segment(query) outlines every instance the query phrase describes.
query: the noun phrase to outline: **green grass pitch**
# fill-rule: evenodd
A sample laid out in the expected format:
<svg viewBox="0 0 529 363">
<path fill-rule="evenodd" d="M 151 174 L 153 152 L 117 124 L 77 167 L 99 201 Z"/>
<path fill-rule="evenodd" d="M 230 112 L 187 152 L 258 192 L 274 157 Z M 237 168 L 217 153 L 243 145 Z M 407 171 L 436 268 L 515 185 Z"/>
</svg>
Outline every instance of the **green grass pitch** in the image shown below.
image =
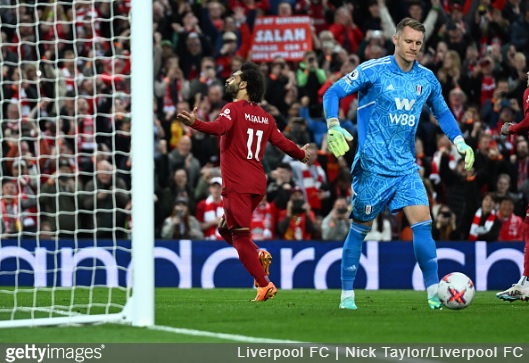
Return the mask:
<svg viewBox="0 0 529 363">
<path fill-rule="evenodd" d="M 156 325 L 254 337 L 318 343 L 528 343 L 527 329 L 529 322 L 529 304 L 524 302 L 507 303 L 496 299 L 493 292 L 478 292 L 469 308 L 458 311 L 449 310 L 433 311 L 427 307 L 425 292 L 397 290 L 366 291 L 357 289 L 356 301 L 359 309 L 355 311 L 338 310 L 340 292 L 336 290 L 280 290 L 275 299 L 262 303 L 248 302 L 255 295 L 252 289 L 189 289 L 157 288 L 156 293 Z M 0 343 L 68 343 L 183 342 L 231 342 L 227 339 L 178 334 L 111 324 L 74 327 L 49 327 L 0 329 Z M 109 291 L 96 290 L 96 299 L 106 299 Z M 2 294 L 0 304 L 5 307 L 8 299 Z M 38 299 L 49 300 L 49 296 L 39 294 Z M 23 297 L 18 297 L 18 303 L 23 304 Z M 8 318 L 4 313 L 0 319 Z"/>
</svg>

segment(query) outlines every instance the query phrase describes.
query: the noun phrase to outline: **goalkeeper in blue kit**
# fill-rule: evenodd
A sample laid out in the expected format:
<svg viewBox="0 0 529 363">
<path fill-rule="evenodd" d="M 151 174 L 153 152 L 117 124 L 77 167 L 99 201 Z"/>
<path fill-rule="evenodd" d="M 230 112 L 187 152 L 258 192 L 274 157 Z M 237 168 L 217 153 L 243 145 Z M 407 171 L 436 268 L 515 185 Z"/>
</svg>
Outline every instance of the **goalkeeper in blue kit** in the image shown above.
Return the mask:
<svg viewBox="0 0 529 363">
<path fill-rule="evenodd" d="M 437 295 L 439 281 L 436 248 L 431 232 L 432 223 L 427 195 L 415 162 L 415 136 L 421 112 L 425 103 L 429 106 L 443 131 L 455 145 L 459 153 L 464 157 L 466 170 L 472 168 L 474 161 L 474 152 L 465 142 L 457 123 L 443 98 L 440 84 L 432 72 L 418 63 L 416 59 L 424 40 L 425 28 L 423 24 L 411 18 L 405 18 L 397 26 L 393 41 L 395 48 L 394 55 L 364 62 L 352 72 L 344 76 L 326 91 L 323 101 L 328 130 L 327 141 L 329 151 L 337 157 L 345 154 L 349 149 L 348 142 L 354 138 L 341 127 L 337 117 L 340 99 L 354 92 L 358 92 L 358 146 L 351 169 L 353 194 L 350 231 L 344 243 L 341 269 L 342 293 L 339 308 L 356 309 L 353 286 L 361 255 L 363 240 L 371 228 L 374 218 L 387 207 L 393 213 L 403 210 L 412 227 L 414 253 L 423 274 L 430 308 L 439 310 L 442 306 Z"/>
</svg>

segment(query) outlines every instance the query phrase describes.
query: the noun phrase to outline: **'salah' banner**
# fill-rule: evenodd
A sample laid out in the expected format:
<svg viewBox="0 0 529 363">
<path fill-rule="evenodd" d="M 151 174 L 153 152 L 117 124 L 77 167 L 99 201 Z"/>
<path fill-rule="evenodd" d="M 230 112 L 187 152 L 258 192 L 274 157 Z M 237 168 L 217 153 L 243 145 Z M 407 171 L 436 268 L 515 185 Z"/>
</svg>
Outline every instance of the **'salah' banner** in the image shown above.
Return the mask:
<svg viewBox="0 0 529 363">
<path fill-rule="evenodd" d="M 302 60 L 305 52 L 312 49 L 312 33 L 310 29 L 310 17 L 306 16 L 276 17 L 270 15 L 266 17 L 258 17 L 255 22 L 252 38 L 251 55 L 251 60 L 255 62 L 272 61 L 277 57 L 282 57 L 290 61 L 298 61 Z"/>
<path fill-rule="evenodd" d="M 19 245 L 16 241 L 2 240 L 0 244 L 0 286 L 13 286 L 17 280 L 19 286 L 52 286 L 55 280 L 59 286 L 90 285 L 95 273 L 95 283 L 111 287 L 124 286 L 131 281 L 130 258 L 130 241 L 118 241 L 115 245 L 110 241 L 72 241 L 60 240 L 60 247 L 53 241 L 24 241 Z M 227 287 L 252 287 L 253 280 L 239 262 L 234 248 L 221 241 L 182 241 L 157 241 L 155 247 L 155 279 L 157 287 L 202 288 Z M 340 288 L 340 261 L 342 253 L 342 243 L 311 241 L 298 242 L 276 241 L 259 242 L 259 245 L 272 253 L 271 278 L 281 289 L 304 288 L 314 288 L 319 289 Z M 494 290 L 503 289 L 519 279 L 523 266 L 523 243 L 446 242 L 438 244 L 439 276 L 456 271 L 463 272 L 472 278 L 478 290 Z M 424 289 L 421 272 L 415 260 L 412 242 L 365 242 L 355 286 L 368 289 Z M 17 267 L 21 272 L 16 276 Z"/>
</svg>

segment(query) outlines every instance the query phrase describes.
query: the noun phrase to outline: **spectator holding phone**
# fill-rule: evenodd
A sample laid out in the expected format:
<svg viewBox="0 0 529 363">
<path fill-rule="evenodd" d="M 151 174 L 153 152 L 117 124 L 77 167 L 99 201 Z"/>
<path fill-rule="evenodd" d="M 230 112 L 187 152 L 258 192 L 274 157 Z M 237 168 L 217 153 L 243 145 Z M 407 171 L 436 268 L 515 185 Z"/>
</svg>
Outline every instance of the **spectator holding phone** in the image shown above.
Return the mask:
<svg viewBox="0 0 529 363">
<path fill-rule="evenodd" d="M 434 239 L 440 241 L 453 241 L 460 240 L 460 236 L 457 229 L 456 214 L 454 214 L 448 205 L 441 205 L 436 216 L 434 224 L 432 228 L 432 234 Z"/>
<path fill-rule="evenodd" d="M 314 224 L 314 215 L 308 202 L 306 202 L 303 190 L 299 187 L 292 188 L 292 193 L 289 201 L 287 204 L 287 209 L 281 212 L 278 219 L 277 232 L 278 230 L 278 237 L 285 240 L 295 240 L 299 241 L 304 240 L 310 240 L 313 234 L 316 230 Z"/>
<path fill-rule="evenodd" d="M 341 197 L 335 200 L 333 207 L 330 213 L 323 219 L 322 226 L 322 236 L 323 240 L 344 240 L 347 235 L 349 231 L 350 226 L 350 222 L 348 218 L 349 212 L 347 200 Z"/>
<path fill-rule="evenodd" d="M 195 217 L 190 214 L 189 207 L 189 199 L 184 196 L 178 196 L 175 200 L 173 210 L 170 216 L 165 219 L 161 234 L 163 239 L 202 239 L 204 236 L 199 222 Z"/>
</svg>

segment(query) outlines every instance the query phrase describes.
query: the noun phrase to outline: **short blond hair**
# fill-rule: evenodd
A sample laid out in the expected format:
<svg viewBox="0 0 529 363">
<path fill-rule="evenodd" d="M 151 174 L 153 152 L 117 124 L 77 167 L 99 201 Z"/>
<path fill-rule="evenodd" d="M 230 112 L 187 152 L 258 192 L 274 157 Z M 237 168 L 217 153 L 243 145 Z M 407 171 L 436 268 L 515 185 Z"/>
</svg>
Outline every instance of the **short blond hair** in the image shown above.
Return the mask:
<svg viewBox="0 0 529 363">
<path fill-rule="evenodd" d="M 424 24 L 412 18 L 408 17 L 403 19 L 397 24 L 396 29 L 396 34 L 400 34 L 405 27 L 409 27 L 417 31 L 421 31 L 424 34 L 426 31 Z"/>
</svg>

